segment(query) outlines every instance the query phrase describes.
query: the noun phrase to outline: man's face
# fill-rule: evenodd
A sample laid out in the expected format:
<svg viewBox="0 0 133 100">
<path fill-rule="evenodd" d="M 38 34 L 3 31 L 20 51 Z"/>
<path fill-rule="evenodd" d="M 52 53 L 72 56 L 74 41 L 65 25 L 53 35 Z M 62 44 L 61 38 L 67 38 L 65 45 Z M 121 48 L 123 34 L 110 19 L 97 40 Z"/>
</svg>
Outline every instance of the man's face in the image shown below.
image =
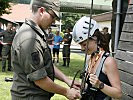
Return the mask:
<svg viewBox="0 0 133 100">
<path fill-rule="evenodd" d="M 11 31 L 9 30 L 11 30 L 13 25 L 11 24 L 13 23 L 8 23 L 7 26 L 7 30 Z"/>
<path fill-rule="evenodd" d="M 56 35 L 58 36 L 59 35 L 59 31 L 56 31 Z"/>
<path fill-rule="evenodd" d="M 41 27 L 44 29 L 46 29 L 52 25 L 52 23 L 55 23 L 56 17 L 55 13 L 51 10 L 46 10 L 45 8 L 41 8 L 39 9 L 43 9 L 43 14 L 41 16 Z"/>
<path fill-rule="evenodd" d="M 69 29 L 66 29 L 66 33 L 70 33 Z"/>
<path fill-rule="evenodd" d="M 103 32 L 106 33 L 108 32 L 108 29 L 103 29 Z"/>
</svg>

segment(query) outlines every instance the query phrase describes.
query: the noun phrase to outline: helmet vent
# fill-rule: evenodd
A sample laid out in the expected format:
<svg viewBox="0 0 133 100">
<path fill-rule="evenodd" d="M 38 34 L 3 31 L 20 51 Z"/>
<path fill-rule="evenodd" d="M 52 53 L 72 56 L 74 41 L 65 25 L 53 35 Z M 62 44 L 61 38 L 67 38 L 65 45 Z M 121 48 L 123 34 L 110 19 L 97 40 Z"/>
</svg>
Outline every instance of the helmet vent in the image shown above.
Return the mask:
<svg viewBox="0 0 133 100">
<path fill-rule="evenodd" d="M 83 37 L 79 37 L 79 39 L 83 40 Z"/>
<path fill-rule="evenodd" d="M 84 29 L 88 29 L 88 27 L 85 27 L 83 26 Z"/>
<path fill-rule="evenodd" d="M 88 33 L 83 33 L 86 34 Z"/>
<path fill-rule="evenodd" d="M 96 29 L 98 29 L 98 25 L 96 21 L 92 19 L 90 21 L 90 17 L 84 16 L 82 18 L 78 20 L 74 26 L 73 31 L 73 37 L 74 41 L 78 42 L 76 43 L 81 43 L 83 41 L 87 40 L 88 37 L 92 37 Z"/>
<path fill-rule="evenodd" d="M 89 22 L 85 21 L 86 24 L 91 24 Z"/>
</svg>

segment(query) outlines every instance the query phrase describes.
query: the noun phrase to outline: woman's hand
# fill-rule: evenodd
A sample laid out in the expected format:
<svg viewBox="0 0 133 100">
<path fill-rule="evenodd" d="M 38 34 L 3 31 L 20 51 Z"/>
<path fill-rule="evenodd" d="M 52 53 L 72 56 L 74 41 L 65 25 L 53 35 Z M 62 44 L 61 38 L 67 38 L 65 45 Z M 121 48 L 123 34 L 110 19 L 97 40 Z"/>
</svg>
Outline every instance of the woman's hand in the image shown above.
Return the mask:
<svg viewBox="0 0 133 100">
<path fill-rule="evenodd" d="M 96 75 L 92 74 L 90 74 L 90 79 L 89 77 L 90 82 L 94 87 L 99 88 L 100 81 Z"/>
</svg>

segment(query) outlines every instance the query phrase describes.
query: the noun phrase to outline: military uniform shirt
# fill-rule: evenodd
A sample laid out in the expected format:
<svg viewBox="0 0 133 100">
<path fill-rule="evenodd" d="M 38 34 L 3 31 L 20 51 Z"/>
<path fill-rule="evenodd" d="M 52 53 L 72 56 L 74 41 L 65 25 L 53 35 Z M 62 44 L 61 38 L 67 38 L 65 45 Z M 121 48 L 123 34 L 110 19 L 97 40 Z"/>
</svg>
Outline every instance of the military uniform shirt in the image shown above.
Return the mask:
<svg viewBox="0 0 133 100">
<path fill-rule="evenodd" d="M 64 34 L 64 38 L 68 40 L 69 41 L 65 41 L 64 44 L 69 44 L 70 46 L 72 39 L 72 34 L 68 34 L 68 32 L 65 36 Z"/>
<path fill-rule="evenodd" d="M 15 35 L 15 33 L 11 31 L 5 30 L 7 31 L 2 32 L 0 35 L 1 38 L 3 35 L 3 42 L 6 43 L 12 43 L 13 39 Z"/>
<path fill-rule="evenodd" d="M 54 80 L 54 69 L 53 67 L 51 54 L 46 42 L 44 41 L 43 40 L 36 32 L 37 31 L 45 37 L 43 32 L 40 28 L 39 26 L 38 26 L 33 22 L 29 20 L 30 21 L 26 21 L 21 27 L 15 37 L 12 46 L 12 64 L 14 72 L 13 83 L 11 91 L 12 96 L 16 96 L 21 98 L 28 96 L 34 95 L 35 96 L 39 96 L 50 97 L 52 94 L 46 91 L 45 91 L 34 84 L 34 81 L 41 79 L 47 76 L 52 80 Z M 30 26 L 32 26 L 36 29 L 34 31 Z"/>
</svg>

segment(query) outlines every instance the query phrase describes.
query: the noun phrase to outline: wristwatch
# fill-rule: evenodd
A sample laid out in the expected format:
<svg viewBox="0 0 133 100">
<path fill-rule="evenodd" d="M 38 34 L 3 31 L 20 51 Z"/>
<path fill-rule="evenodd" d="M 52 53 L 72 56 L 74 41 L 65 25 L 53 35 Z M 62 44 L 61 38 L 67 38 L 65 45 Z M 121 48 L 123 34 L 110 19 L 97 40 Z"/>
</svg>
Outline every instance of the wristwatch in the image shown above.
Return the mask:
<svg viewBox="0 0 133 100">
<path fill-rule="evenodd" d="M 104 83 L 102 81 L 99 85 L 99 88 L 100 90 L 104 88 Z"/>
</svg>

